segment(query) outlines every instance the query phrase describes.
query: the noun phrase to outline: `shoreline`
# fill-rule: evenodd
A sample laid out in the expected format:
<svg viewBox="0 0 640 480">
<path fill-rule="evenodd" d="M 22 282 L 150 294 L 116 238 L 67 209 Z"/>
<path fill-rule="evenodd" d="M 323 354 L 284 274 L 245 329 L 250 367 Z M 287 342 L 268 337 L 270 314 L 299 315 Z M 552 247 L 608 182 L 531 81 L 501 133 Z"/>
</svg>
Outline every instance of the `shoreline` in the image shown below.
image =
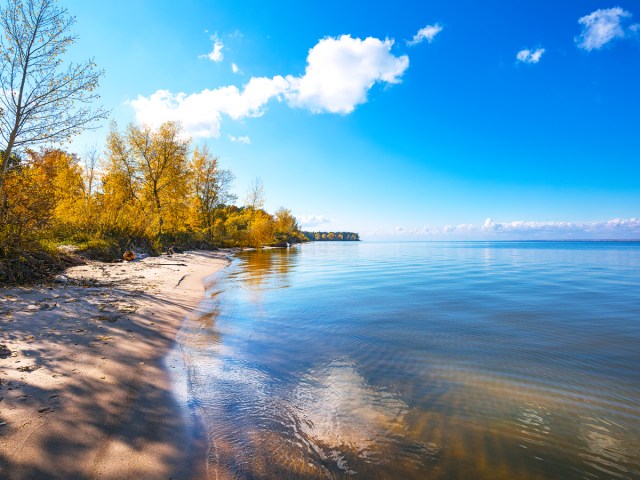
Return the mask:
<svg viewBox="0 0 640 480">
<path fill-rule="evenodd" d="M 212 252 L 192 251 L 171 256 L 149 257 L 129 263 L 106 264 L 94 262 L 68 269 L 61 283 L 0 289 L 0 346 L 0 380 L 0 477 L 15 480 L 31 478 L 183 479 L 204 477 L 205 457 L 200 465 L 195 465 L 194 452 L 204 448 L 196 426 L 191 425 L 174 391 L 168 356 L 176 344 L 176 336 L 185 319 L 195 312 L 205 293 L 204 280 L 228 266 L 230 249 Z"/>
</svg>

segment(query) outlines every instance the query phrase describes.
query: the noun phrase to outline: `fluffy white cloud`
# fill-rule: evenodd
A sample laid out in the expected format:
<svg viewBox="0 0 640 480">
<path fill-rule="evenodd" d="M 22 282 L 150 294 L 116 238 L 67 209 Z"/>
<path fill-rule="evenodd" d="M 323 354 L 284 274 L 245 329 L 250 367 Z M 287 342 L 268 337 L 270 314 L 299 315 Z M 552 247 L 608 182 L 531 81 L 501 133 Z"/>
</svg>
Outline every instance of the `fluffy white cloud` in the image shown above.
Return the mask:
<svg viewBox="0 0 640 480">
<path fill-rule="evenodd" d="M 416 45 L 422 43 L 425 39 L 430 44 L 438 34 L 443 30 L 442 26 L 437 23 L 433 25 L 428 25 L 421 29 L 414 35 L 413 39 L 407 42 L 408 45 Z"/>
<path fill-rule="evenodd" d="M 231 69 L 233 73 L 239 73 L 239 68 L 236 63 L 231 63 Z"/>
<path fill-rule="evenodd" d="M 309 230 L 311 231 L 319 229 L 321 227 L 325 227 L 333 222 L 334 220 L 322 215 L 297 215 L 296 218 L 302 230 Z"/>
<path fill-rule="evenodd" d="M 539 48 L 534 50 L 526 49 L 521 50 L 517 53 L 516 57 L 519 62 L 526 63 L 535 64 L 539 62 L 542 55 L 544 54 L 545 50 L 544 48 Z"/>
<path fill-rule="evenodd" d="M 491 218 L 487 218 L 484 223 L 482 227 L 483 230 L 488 230 L 492 229 L 494 224 Z"/>
<path fill-rule="evenodd" d="M 250 144 L 251 142 L 250 138 L 247 136 L 234 136 L 229 134 L 227 137 L 229 141 L 236 143 Z"/>
<path fill-rule="evenodd" d="M 382 40 L 370 37 L 365 39 L 353 38 L 348 34 L 336 38 L 328 37 L 321 40 L 309 51 L 305 73 L 302 77 L 287 77 L 291 83 L 291 89 L 287 96 L 292 106 L 307 108 L 314 112 L 326 112 L 346 114 L 352 112 L 356 106 L 366 102 L 369 89 L 377 82 L 393 84 L 398 83 L 409 64 L 409 58 L 405 55 L 397 57 L 390 52 L 394 42 L 389 39 Z"/>
<path fill-rule="evenodd" d="M 282 94 L 287 90 L 289 85 L 286 79 L 280 76 L 271 78 L 253 77 L 241 90 L 234 86 L 221 87 L 213 90 L 206 89 L 198 93 L 188 95 L 184 93 L 174 94 L 166 90 L 159 90 L 148 97 L 140 96 L 129 102 L 136 112 L 136 121 L 154 127 L 156 127 L 168 120 L 179 121 L 184 125 L 186 133 L 194 137 L 219 137 L 222 113 L 234 119 L 262 116 L 263 112 L 262 108 L 271 98 L 281 98 Z"/>
<path fill-rule="evenodd" d="M 358 105 L 366 102 L 369 89 L 377 82 L 391 84 L 399 83 L 402 75 L 408 66 L 409 60 L 407 56 L 396 57 L 390 51 L 394 40 L 381 40 L 369 37 L 363 40 L 344 35 L 337 38 L 326 38 L 319 41 L 309 52 L 305 74 L 301 76 L 252 77 L 242 90 L 235 86 L 220 87 L 212 90 L 208 89 L 193 94 L 179 93 L 175 94 L 166 90 L 159 90 L 147 97 L 141 95 L 128 103 L 135 109 L 136 121 L 155 127 L 168 120 L 180 121 L 189 135 L 193 137 L 219 137 L 223 114 L 235 120 L 244 118 L 261 116 L 264 112 L 263 107 L 272 99 L 287 100 L 291 107 L 307 108 L 313 112 L 350 113 Z"/>
<path fill-rule="evenodd" d="M 218 63 L 223 60 L 223 55 L 222 50 L 224 46 L 221 40 L 215 34 L 209 38 L 213 41 L 213 46 L 212 51 L 207 54 L 200 55 L 199 58 L 206 58 L 214 62 Z"/>
<path fill-rule="evenodd" d="M 589 51 L 602 48 L 604 45 L 617 38 L 622 38 L 626 35 L 621 21 L 625 18 L 631 17 L 631 13 L 619 7 L 613 8 L 596 10 L 590 14 L 582 17 L 578 20 L 579 24 L 583 25 L 583 29 L 581 33 L 575 40 L 579 48 Z"/>
</svg>

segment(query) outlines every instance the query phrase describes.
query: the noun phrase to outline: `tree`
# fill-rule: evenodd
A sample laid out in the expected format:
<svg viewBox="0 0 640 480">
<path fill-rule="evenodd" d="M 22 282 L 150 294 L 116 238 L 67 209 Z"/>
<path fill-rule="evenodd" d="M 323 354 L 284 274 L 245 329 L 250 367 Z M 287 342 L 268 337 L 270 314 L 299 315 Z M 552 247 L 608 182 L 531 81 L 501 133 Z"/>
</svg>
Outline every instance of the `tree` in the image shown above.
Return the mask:
<svg viewBox="0 0 640 480">
<path fill-rule="evenodd" d="M 220 206 L 235 201 L 237 197 L 229 191 L 234 178 L 233 174 L 228 170 L 220 169 L 218 165 L 218 158 L 212 155 L 206 146 L 194 150 L 191 163 L 191 168 L 193 172 L 194 206 L 197 226 L 203 229 L 209 240 L 213 242 L 214 228 L 216 224 L 216 213 Z"/>
<path fill-rule="evenodd" d="M 97 121 L 106 118 L 107 112 L 101 108 L 93 109 L 90 104 L 99 97 L 95 90 L 104 71 L 96 70 L 96 65 L 92 59 L 80 64 L 71 63 L 65 68 L 61 57 L 78 38 L 69 31 L 76 20 L 65 9 L 57 6 L 55 0 L 7 0 L 4 6 L 0 7 L 0 53 L 1 57 L 0 76 L 0 102 L 3 114 L 0 118 L 0 137 L 4 153 L 0 167 L 0 193 L 2 187 L 9 160 L 14 149 L 21 149 L 45 142 L 62 142 L 84 130 L 95 126 Z"/>
<path fill-rule="evenodd" d="M 249 214 L 248 229 L 251 230 L 253 222 L 257 212 L 263 208 L 265 201 L 264 189 L 263 184 L 260 178 L 256 178 L 250 186 L 245 198 L 245 206 Z"/>
<path fill-rule="evenodd" d="M 90 199 L 94 193 L 98 177 L 97 170 L 100 159 L 100 154 L 96 145 L 87 148 L 85 153 L 83 173 L 84 185 L 85 198 Z"/>
<path fill-rule="evenodd" d="M 263 208 L 265 202 L 264 189 L 262 181 L 258 178 L 256 178 L 251 185 L 245 199 L 245 206 L 254 210 Z"/>
<path fill-rule="evenodd" d="M 250 211 L 250 222 L 247 229 L 247 235 L 246 240 L 248 245 L 257 248 L 267 245 L 273 242 L 274 230 L 275 225 L 271 216 L 262 210 L 258 210 L 254 211 Z"/>
<path fill-rule="evenodd" d="M 128 127 L 127 138 L 133 159 L 139 173 L 143 188 L 142 194 L 153 203 L 158 222 L 157 233 L 164 233 L 165 213 L 166 205 L 186 198 L 187 181 L 189 173 L 187 157 L 189 145 L 189 140 L 183 138 L 180 124 L 173 122 L 165 122 L 155 131 L 146 126 L 136 126 L 132 124 Z"/>
<path fill-rule="evenodd" d="M 297 222 L 289 209 L 281 208 L 275 212 L 274 220 L 275 222 L 275 228 L 278 241 L 283 241 L 290 242 L 299 230 Z"/>
<path fill-rule="evenodd" d="M 84 229 L 81 205 L 83 198 L 82 173 L 76 157 L 63 151 L 55 149 L 46 149 L 39 152 L 27 150 L 24 161 L 18 166 L 7 171 L 5 189 L 10 200 L 0 212 L 0 247 L 16 247 L 34 238 L 43 239 L 49 237 L 56 231 Z"/>
<path fill-rule="evenodd" d="M 173 122 L 165 122 L 156 131 L 146 126 L 129 125 L 125 133 L 121 134 L 113 124 L 107 143 L 107 167 L 104 178 L 105 195 L 115 200 L 113 206 L 118 210 L 130 208 L 128 204 L 135 204 L 135 208 L 148 218 L 147 227 L 155 235 L 164 233 L 167 219 L 171 220 L 171 226 L 183 225 L 188 206 L 190 170 L 187 158 L 190 140 L 183 138 L 180 124 Z"/>
</svg>

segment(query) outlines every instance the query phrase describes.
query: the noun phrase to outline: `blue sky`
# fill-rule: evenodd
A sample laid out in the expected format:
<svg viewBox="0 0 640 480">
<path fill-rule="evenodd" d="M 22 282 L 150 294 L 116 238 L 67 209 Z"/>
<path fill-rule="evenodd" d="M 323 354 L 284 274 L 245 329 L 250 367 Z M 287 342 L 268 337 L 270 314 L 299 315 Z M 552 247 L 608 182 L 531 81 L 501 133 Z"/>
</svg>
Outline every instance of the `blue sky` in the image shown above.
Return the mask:
<svg viewBox="0 0 640 480">
<path fill-rule="evenodd" d="M 509 1 L 371 2 L 273 2 L 193 1 L 179 2 L 148 0 L 95 2 L 61 1 L 77 18 L 79 40 L 70 53 L 76 59 L 91 57 L 107 72 L 101 86 L 102 101 L 122 127 L 131 120 L 154 124 L 169 119 L 181 120 L 196 143 L 205 143 L 236 176 L 235 189 L 241 199 L 256 176 L 264 182 L 269 211 L 284 206 L 291 208 L 306 228 L 360 231 L 365 238 L 446 239 L 499 238 L 640 238 L 640 66 L 640 5 L 633 1 Z M 107 128 L 79 137 L 71 146 L 81 154 L 90 143 L 102 147 Z"/>
</svg>

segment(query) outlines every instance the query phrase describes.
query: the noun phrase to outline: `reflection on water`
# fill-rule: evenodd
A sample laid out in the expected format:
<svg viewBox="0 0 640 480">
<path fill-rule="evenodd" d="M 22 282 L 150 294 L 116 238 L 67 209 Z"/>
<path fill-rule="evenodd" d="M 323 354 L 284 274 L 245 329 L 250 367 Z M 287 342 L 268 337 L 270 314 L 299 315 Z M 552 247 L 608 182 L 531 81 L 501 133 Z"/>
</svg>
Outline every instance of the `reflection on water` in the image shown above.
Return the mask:
<svg viewBox="0 0 640 480">
<path fill-rule="evenodd" d="M 631 243 L 456 243 L 350 244 L 313 244 L 285 250 L 259 251 L 240 255 L 212 287 L 200 318 L 184 325 L 179 338 L 188 373 L 189 402 L 204 423 L 210 447 L 207 460 L 211 478 L 410 478 L 545 479 L 640 478 L 640 379 L 638 375 L 640 335 L 640 245 Z"/>
<path fill-rule="evenodd" d="M 261 292 L 263 283 L 270 283 L 266 288 L 284 288 L 288 287 L 288 273 L 290 268 L 299 252 L 299 248 L 290 248 L 286 249 L 278 249 L 276 254 L 273 250 L 267 250 L 249 251 L 243 254 L 245 259 L 243 281 L 250 288 L 252 292 L 259 294 Z"/>
<path fill-rule="evenodd" d="M 334 361 L 318 370 L 312 370 L 303 376 L 291 396 L 291 405 L 300 414 L 301 422 L 300 432 L 315 445 L 324 447 L 324 451 L 318 450 L 323 458 L 332 455 L 339 458 L 344 451 L 357 455 L 364 459 L 371 459 L 376 453 L 376 447 L 388 437 L 389 433 L 403 425 L 404 416 L 408 410 L 408 406 L 394 395 L 371 386 L 357 372 L 353 363 L 348 361 Z M 347 472 L 356 473 L 348 469 L 348 464 L 343 457 L 339 466 Z"/>
</svg>

